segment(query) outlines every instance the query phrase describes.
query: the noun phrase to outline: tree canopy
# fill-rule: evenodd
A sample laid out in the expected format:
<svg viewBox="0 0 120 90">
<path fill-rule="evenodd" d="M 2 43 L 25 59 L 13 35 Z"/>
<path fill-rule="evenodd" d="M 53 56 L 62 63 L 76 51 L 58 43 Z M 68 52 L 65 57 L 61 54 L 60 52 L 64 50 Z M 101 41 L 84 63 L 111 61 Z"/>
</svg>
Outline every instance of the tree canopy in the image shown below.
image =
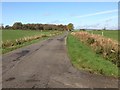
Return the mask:
<svg viewBox="0 0 120 90">
<path fill-rule="evenodd" d="M 30 23 L 26 24 L 22 24 L 21 22 L 15 22 L 13 25 L 13 26 L 6 25 L 5 28 L 6 29 L 13 29 L 18 30 L 16 29 L 25 30 L 67 30 L 67 26 L 65 25 L 59 24 L 61 25 L 49 24 L 38 24 L 40 23 L 34 24 L 36 23 L 28 24 Z"/>
<path fill-rule="evenodd" d="M 17 22 L 15 23 L 14 23 L 12 27 L 14 28 L 12 29 L 21 29 L 22 27 L 22 23 L 21 22 Z"/>
<path fill-rule="evenodd" d="M 74 29 L 74 25 L 71 23 L 70 22 L 67 26 L 67 29 L 70 31 Z"/>
</svg>

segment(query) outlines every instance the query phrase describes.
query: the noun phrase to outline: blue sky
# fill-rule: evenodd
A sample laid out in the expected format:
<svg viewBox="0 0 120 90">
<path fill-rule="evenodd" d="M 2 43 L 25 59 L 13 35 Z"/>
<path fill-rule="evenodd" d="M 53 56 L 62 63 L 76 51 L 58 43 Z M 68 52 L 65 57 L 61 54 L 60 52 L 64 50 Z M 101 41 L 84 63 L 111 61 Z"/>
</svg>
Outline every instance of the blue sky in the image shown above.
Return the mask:
<svg viewBox="0 0 120 90">
<path fill-rule="evenodd" d="M 73 2 L 75 3 L 71 2 L 3 2 L 2 5 L 2 21 L 4 25 L 11 25 L 15 22 L 30 23 L 37 23 L 60 24 L 66 24 L 70 23 L 70 22 L 74 24 L 75 28 L 101 28 L 106 27 L 109 29 L 116 29 L 118 26 L 118 3 L 116 2 Z"/>
</svg>

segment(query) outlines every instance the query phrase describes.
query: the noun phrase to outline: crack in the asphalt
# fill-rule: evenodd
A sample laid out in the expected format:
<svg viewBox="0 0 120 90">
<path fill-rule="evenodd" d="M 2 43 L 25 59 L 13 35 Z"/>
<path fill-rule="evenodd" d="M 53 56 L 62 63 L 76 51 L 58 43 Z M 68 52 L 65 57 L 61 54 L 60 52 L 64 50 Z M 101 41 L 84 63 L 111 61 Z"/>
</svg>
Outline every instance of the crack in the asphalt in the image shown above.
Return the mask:
<svg viewBox="0 0 120 90">
<path fill-rule="evenodd" d="M 33 90 L 36 86 L 36 84 L 32 86 L 32 88 Z"/>
<path fill-rule="evenodd" d="M 41 46 L 33 51 L 38 51 L 38 50 L 45 45 L 42 45 L 44 44 L 40 45 Z M 54 39 L 48 39 L 46 43 L 48 43 Z"/>
<path fill-rule="evenodd" d="M 20 52 L 15 54 L 19 55 L 20 56 L 15 59 L 12 61 L 16 61 L 20 60 L 20 58 L 24 56 L 31 51 L 28 50 L 23 50 Z"/>
<path fill-rule="evenodd" d="M 52 41 L 54 39 L 48 39 L 47 42 L 48 43 Z"/>
<path fill-rule="evenodd" d="M 26 82 L 40 82 L 40 80 L 28 79 L 30 80 L 26 80 Z"/>
<path fill-rule="evenodd" d="M 20 58 L 24 56 L 31 51 L 29 50 L 22 50 L 22 51 L 15 54 L 19 55 L 21 56 L 19 56 L 15 59 L 12 61 L 16 61 L 20 60 Z M 41 46 L 40 44 L 40 47 L 34 50 L 31 54 L 35 51 L 39 50 L 43 45 L 44 47 L 43 43 Z M 54 39 L 48 39 L 49 41 Z"/>
<path fill-rule="evenodd" d="M 43 45 L 44 44 L 40 45 L 40 47 L 34 50 L 32 53 L 35 51 L 38 51 L 41 47 L 45 46 Z"/>
<path fill-rule="evenodd" d="M 66 85 L 64 83 L 56 80 L 54 80 L 54 81 L 63 85 Z"/>
<path fill-rule="evenodd" d="M 15 77 L 11 77 L 5 80 L 6 81 L 11 81 L 15 79 Z"/>
<path fill-rule="evenodd" d="M 45 45 L 43 44 L 41 45 L 39 45 L 41 46 L 30 53 L 29 52 L 31 51 L 29 50 L 23 50 L 20 52 L 19 52 L 15 54 L 20 55 L 15 59 L 11 61 L 19 61 L 20 61 L 20 57 L 21 58 L 27 54 L 29 53 L 29 56 L 30 55 L 37 51 L 42 47 Z M 9 70 L 7 70 L 1 73 L 4 74 L 11 69 L 16 65 L 16 63 L 14 64 L 11 66 L 10 66 Z M 54 39 L 48 39 L 49 42 Z M 16 62 L 18 63 L 20 62 Z M 48 42 L 47 41 L 47 43 L 48 43 Z"/>
<path fill-rule="evenodd" d="M 45 85 L 45 88 L 48 88 L 48 84 L 50 80 L 49 79 Z"/>
<path fill-rule="evenodd" d="M 18 53 L 15 54 L 21 55 L 12 61 L 19 61 L 21 57 L 22 57 L 29 53 L 30 51 L 31 50 L 24 50 Z M 33 52 L 31 52 L 31 54 L 34 53 L 35 50 L 36 51 L 38 51 L 43 45 L 44 47 L 43 43 L 42 45 L 39 45 L 41 46 L 33 51 Z"/>
<path fill-rule="evenodd" d="M 9 69 L 4 71 L 4 72 L 1 73 L 4 74 L 11 69 L 14 68 L 15 65 L 19 63 L 18 61 L 20 61 L 20 58 L 24 56 L 30 52 L 30 50 L 23 50 L 20 52 L 15 54 L 20 55 L 15 59 L 11 61 L 17 61 L 17 63 L 12 64 Z"/>
</svg>

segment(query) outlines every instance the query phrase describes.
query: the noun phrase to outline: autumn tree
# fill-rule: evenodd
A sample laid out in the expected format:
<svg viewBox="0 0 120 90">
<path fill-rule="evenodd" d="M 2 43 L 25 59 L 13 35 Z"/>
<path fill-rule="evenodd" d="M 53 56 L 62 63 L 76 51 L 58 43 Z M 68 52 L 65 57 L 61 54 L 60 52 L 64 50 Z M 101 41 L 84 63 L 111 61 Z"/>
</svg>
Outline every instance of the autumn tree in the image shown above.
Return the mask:
<svg viewBox="0 0 120 90">
<path fill-rule="evenodd" d="M 67 29 L 70 31 L 74 29 L 74 25 L 71 23 L 70 22 L 67 26 Z"/>
<path fill-rule="evenodd" d="M 12 27 L 14 28 L 12 29 L 22 29 L 22 25 L 23 26 L 21 22 L 15 22 Z"/>
<path fill-rule="evenodd" d="M 61 31 L 66 30 L 67 30 L 67 25 L 61 25 L 63 24 L 58 25 L 52 24 L 42 24 L 36 23 L 38 24 L 32 23 L 33 24 L 27 23 L 29 24 L 22 24 L 21 22 L 17 22 L 13 24 L 12 29 L 16 29 L 27 30 L 63 30 Z"/>
</svg>

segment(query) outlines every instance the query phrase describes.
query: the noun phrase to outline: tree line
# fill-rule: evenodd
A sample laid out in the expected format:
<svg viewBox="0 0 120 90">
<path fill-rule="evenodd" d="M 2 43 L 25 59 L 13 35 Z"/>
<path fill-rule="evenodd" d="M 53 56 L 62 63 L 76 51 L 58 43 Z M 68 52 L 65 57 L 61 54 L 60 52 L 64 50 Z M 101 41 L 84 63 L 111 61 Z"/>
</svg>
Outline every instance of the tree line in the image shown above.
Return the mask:
<svg viewBox="0 0 120 90">
<path fill-rule="evenodd" d="M 70 31 L 74 28 L 72 23 L 67 24 L 69 25 L 65 25 L 59 24 L 61 25 L 49 24 L 23 24 L 20 22 L 15 22 L 12 26 L 6 25 L 5 28 L 2 24 L 0 28 L 4 30 L 5 29 L 7 29 L 12 30 L 10 29 L 15 30 L 69 30 Z"/>
</svg>

